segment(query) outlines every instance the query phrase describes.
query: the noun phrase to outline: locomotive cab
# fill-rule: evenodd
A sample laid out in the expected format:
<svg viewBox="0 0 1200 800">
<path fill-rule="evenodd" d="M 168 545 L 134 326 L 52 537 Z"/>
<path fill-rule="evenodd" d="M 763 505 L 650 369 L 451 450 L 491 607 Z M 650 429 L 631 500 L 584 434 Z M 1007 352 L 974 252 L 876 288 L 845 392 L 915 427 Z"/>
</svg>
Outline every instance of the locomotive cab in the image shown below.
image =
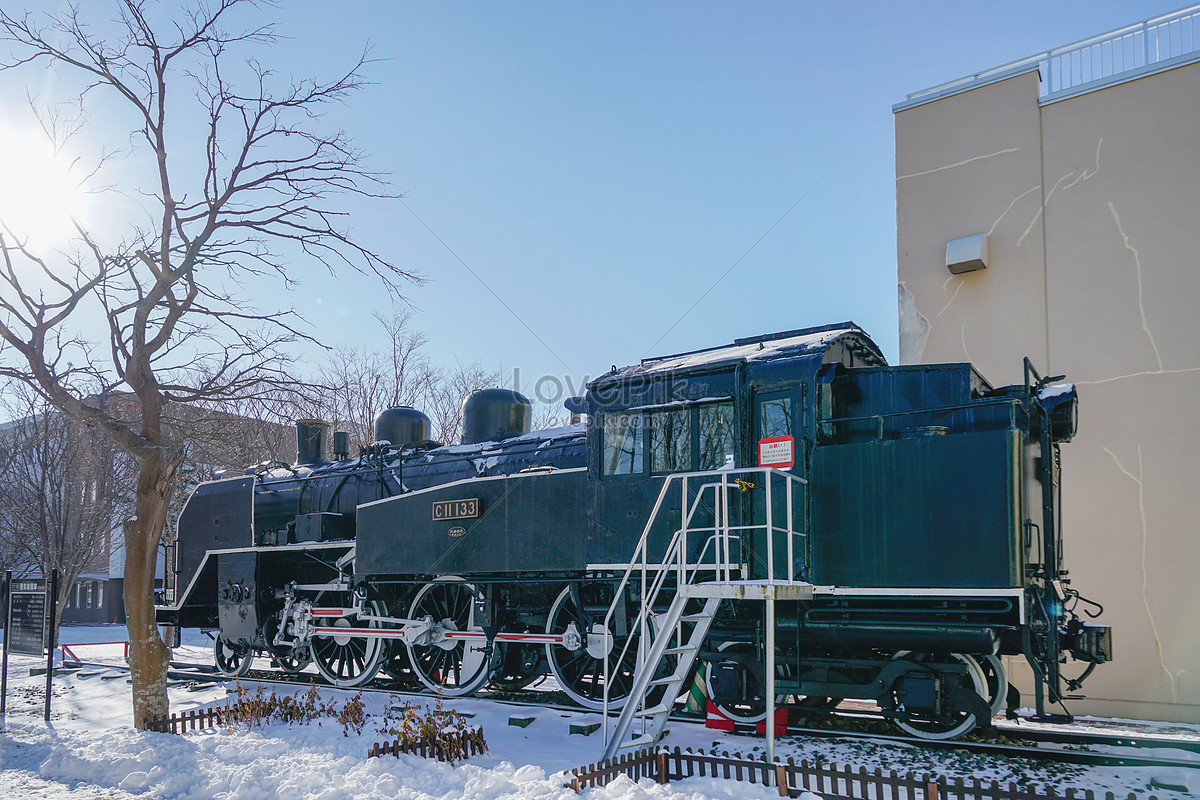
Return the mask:
<svg viewBox="0 0 1200 800">
<path fill-rule="evenodd" d="M 636 511 L 647 516 L 670 475 L 727 471 L 770 468 L 800 479 L 790 510 L 800 528 L 808 512 L 803 482 L 808 479 L 815 440 L 817 384 L 826 371 L 886 364 L 876 345 L 853 323 L 834 325 L 735 340 L 733 345 L 650 359 L 607 374 L 588 385 L 587 406 L 593 418 L 588 431 L 589 473 L 593 507 L 605 515 L 594 524 L 591 542 L 605 542 L 603 531 Z M 777 562 L 768 571 L 766 535 L 754 536 L 748 533 L 737 540 L 744 553 L 744 578 L 751 579 L 786 570 Z M 682 504 L 667 507 L 651 533 L 653 555 L 657 555 L 681 522 Z M 745 496 L 732 513 L 747 523 L 765 515 L 761 497 Z M 807 542 L 792 543 L 793 573 L 808 576 L 810 554 Z M 591 560 L 601 563 L 615 555 L 593 547 Z M 789 548 L 781 544 L 773 558 L 778 562 Z M 696 548 L 702 550 L 707 543 L 698 540 Z"/>
</svg>

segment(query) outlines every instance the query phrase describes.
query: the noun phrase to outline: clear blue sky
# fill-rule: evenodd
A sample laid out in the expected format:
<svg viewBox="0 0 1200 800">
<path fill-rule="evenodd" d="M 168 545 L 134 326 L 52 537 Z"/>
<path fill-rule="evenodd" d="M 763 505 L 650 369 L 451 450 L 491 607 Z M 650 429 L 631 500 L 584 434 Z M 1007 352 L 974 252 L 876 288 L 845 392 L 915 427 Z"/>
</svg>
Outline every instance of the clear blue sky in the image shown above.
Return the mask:
<svg viewBox="0 0 1200 800">
<path fill-rule="evenodd" d="M 406 202 L 550 348 L 545 347 L 400 204 L 383 205 L 355 216 L 354 226 L 431 281 L 408 292 L 436 360 L 481 358 L 487 365 L 521 368 L 523 381 L 545 374 L 581 379 L 653 354 L 717 345 L 738 336 L 852 319 L 869 331 L 893 361 L 897 355 L 893 105 L 911 92 L 1181 7 L 1176 2 L 873 2 L 854 5 L 806 2 L 412 2 L 347 4 L 334 15 L 326 2 L 289 3 L 280 18 L 281 30 L 294 36 L 283 63 L 331 68 L 351 57 L 368 37 L 383 61 L 369 70 L 376 83 L 346 110 L 346 123 L 406 194 Z M 365 278 L 335 283 L 314 278 L 300 306 L 329 338 L 372 340 L 360 309 L 376 308 L 380 295 Z M 795 209 L 688 314 L 688 309 L 795 203 Z"/>
<path fill-rule="evenodd" d="M 509 374 L 518 366 L 527 385 L 544 373 L 579 381 L 645 356 L 716 345 L 740 336 L 852 319 L 868 330 L 893 362 L 897 356 L 893 104 L 917 90 L 1181 7 L 1182 3 L 1102 0 L 1059 2 L 691 2 L 659 0 L 588 2 L 330 2 L 307 0 L 285 3 L 275 16 L 289 42 L 258 55 L 284 73 L 328 75 L 351 64 L 366 41 L 375 44 L 370 87 L 337 113 L 337 120 L 373 155 L 373 166 L 391 173 L 406 202 L 355 206 L 351 224 L 362 240 L 429 278 L 428 285 L 406 289 L 436 362 L 480 360 Z M 387 309 L 386 296 L 371 279 L 344 274 L 335 281 L 313 269 L 293 300 L 323 340 L 371 345 L 379 337 L 369 313 Z M 407 209 L 420 216 L 515 313 L 510 313 Z M 795 208 L 715 288 L 714 284 L 791 207 Z"/>
</svg>

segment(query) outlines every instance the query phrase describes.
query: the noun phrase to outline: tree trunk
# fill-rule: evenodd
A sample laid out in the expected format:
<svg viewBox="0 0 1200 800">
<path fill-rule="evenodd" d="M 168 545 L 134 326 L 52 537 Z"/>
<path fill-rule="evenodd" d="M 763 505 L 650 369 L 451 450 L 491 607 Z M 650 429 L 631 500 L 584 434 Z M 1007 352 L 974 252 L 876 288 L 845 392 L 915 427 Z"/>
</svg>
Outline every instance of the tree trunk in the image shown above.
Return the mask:
<svg viewBox="0 0 1200 800">
<path fill-rule="evenodd" d="M 169 708 L 166 683 L 170 652 L 163 642 L 156 624 L 154 605 L 155 573 L 159 539 L 167 516 L 168 500 L 169 469 L 161 456 L 150 456 L 140 462 L 137 496 L 137 518 L 126 522 L 124 528 L 125 552 L 124 602 L 130 649 L 129 657 L 133 694 L 134 727 L 140 729 L 148 718 L 167 715 Z"/>
</svg>

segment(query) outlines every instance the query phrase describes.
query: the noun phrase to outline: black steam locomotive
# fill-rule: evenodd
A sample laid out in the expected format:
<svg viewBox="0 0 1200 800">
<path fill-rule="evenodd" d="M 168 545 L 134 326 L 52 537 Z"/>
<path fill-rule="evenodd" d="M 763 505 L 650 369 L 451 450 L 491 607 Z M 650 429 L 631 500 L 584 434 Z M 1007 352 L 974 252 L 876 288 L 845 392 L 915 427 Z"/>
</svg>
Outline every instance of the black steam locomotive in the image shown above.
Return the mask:
<svg viewBox="0 0 1200 800">
<path fill-rule="evenodd" d="M 298 463 L 267 465 L 198 485 L 179 518 L 171 603 L 158 610 L 163 623 L 216 629 L 216 666 L 227 675 L 244 675 L 259 653 L 286 672 L 312 664 L 338 687 L 362 686 L 380 672 L 447 695 L 467 695 L 489 684 L 515 690 L 549 672 L 571 699 L 588 708 L 619 707 L 630 696 L 661 713 L 680 689 L 703 663 L 710 700 L 735 722 L 762 719 L 771 700 L 808 709 L 832 708 L 845 699 L 875 701 L 884 716 L 914 735 L 935 739 L 962 735 L 1018 701 L 1002 657 L 1022 657 L 1032 668 L 1038 714 L 1111 656 L 1110 629 L 1081 620 L 1100 611 L 1070 587 L 1063 564 L 1058 504 L 1059 445 L 1075 433 L 1077 400 L 1073 387 L 1040 378 L 1027 361 L 1024 384 L 994 388 L 968 364 L 889 367 L 875 344 L 855 325 L 847 323 L 735 340 L 731 345 L 652 359 L 600 376 L 566 406 L 587 422 L 529 433 L 530 402 L 512 390 L 484 389 L 465 400 L 462 444 L 430 442 L 428 418 L 411 408 L 390 409 L 376 420 L 375 442 L 351 459 L 344 434 L 334 433 L 333 461 L 325 460 L 326 423 L 297 422 Z M 1082 663 L 1083 676 L 1068 680 L 1061 672 L 1068 660 Z"/>
</svg>

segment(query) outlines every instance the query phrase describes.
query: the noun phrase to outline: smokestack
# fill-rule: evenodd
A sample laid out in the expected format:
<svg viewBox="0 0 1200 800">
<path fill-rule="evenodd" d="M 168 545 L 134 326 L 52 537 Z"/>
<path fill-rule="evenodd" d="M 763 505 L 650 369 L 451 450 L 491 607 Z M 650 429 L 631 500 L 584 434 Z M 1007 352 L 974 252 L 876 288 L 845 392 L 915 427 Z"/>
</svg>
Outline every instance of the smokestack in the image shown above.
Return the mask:
<svg viewBox="0 0 1200 800">
<path fill-rule="evenodd" d="M 309 419 L 295 421 L 297 440 L 297 466 L 302 466 L 318 464 L 325 462 L 326 440 L 329 423 L 325 421 Z"/>
</svg>

